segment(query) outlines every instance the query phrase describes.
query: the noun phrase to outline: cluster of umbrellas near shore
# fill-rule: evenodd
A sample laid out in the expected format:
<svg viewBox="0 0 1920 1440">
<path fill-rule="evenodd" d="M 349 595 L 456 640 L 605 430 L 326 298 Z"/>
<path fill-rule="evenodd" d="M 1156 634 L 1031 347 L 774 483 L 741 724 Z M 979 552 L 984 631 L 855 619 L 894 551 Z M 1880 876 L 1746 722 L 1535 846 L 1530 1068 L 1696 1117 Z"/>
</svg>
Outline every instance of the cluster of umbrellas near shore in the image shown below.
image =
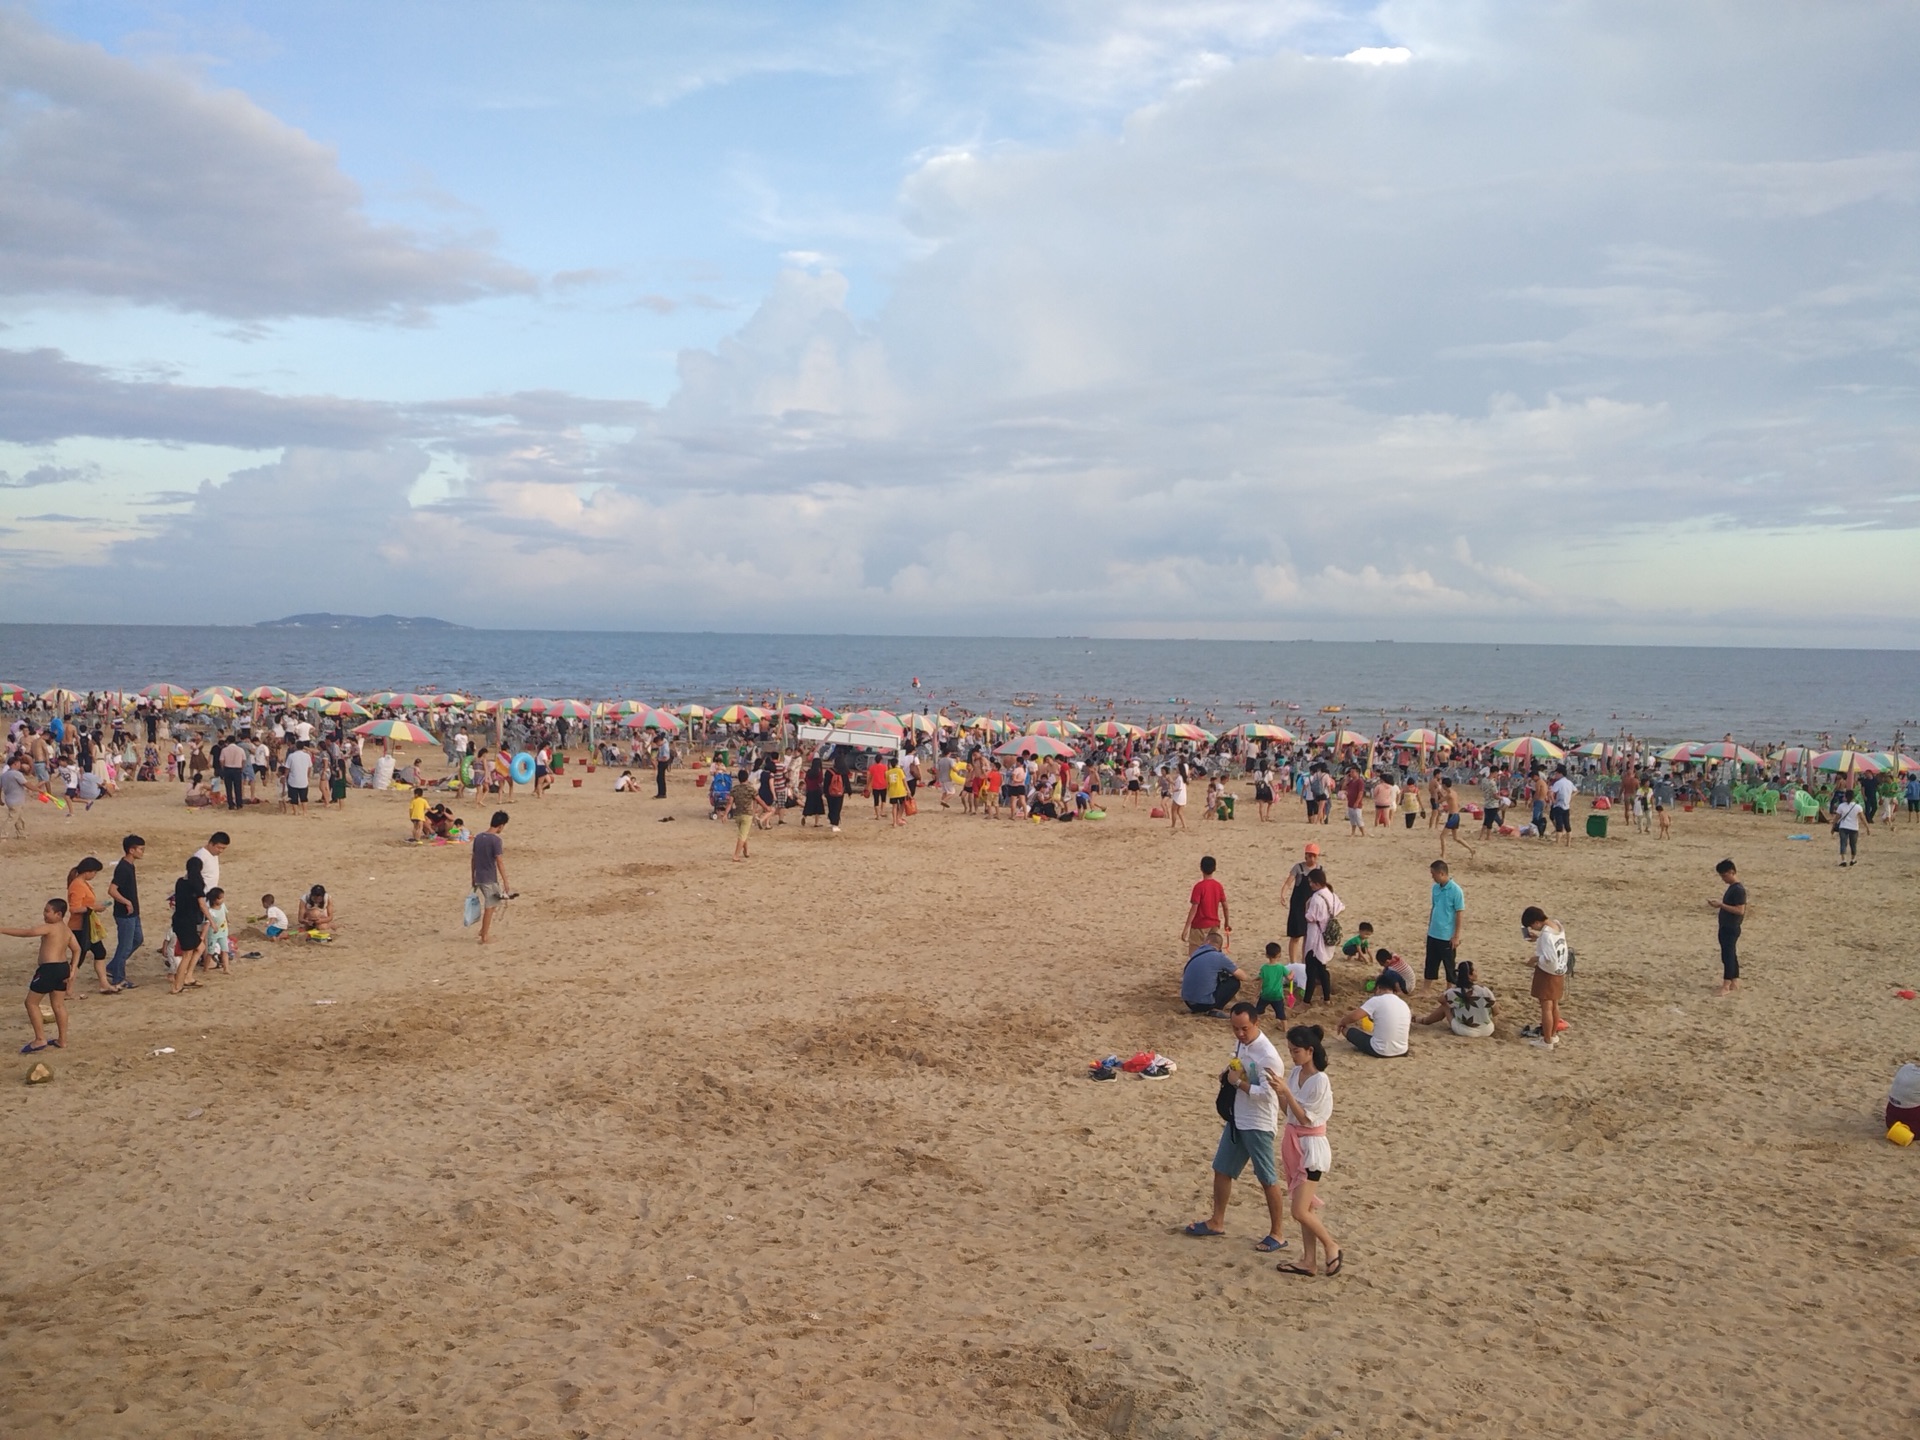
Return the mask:
<svg viewBox="0 0 1920 1440">
<path fill-rule="evenodd" d="M 1021 727 L 984 713 L 961 718 L 877 709 L 832 710 L 797 701 L 773 707 L 736 703 L 713 709 L 693 702 L 665 709 L 636 700 L 600 701 L 527 697 L 480 699 L 456 692 L 377 692 L 361 695 L 329 685 L 298 694 L 276 686 L 188 688 L 163 682 L 136 691 L 95 694 L 108 705 L 124 709 L 144 704 L 211 713 L 237 711 L 259 705 L 307 709 L 324 716 L 362 720 L 353 733 L 415 745 L 435 744 L 435 736 L 397 712 L 459 711 L 488 716 L 503 712 L 669 733 L 710 725 L 751 728 L 770 723 L 811 723 L 884 736 L 973 733 L 998 742 L 995 753 L 1069 757 L 1078 753 L 1073 741 L 1119 742 L 1132 740 L 1210 745 L 1219 741 L 1290 746 L 1301 743 L 1293 731 L 1279 724 L 1248 722 L 1218 732 L 1181 720 L 1144 728 L 1112 717 L 1084 726 L 1070 719 L 1037 719 Z M 1920 773 L 1920 762 L 1907 754 L 1788 746 L 1766 756 L 1730 740 L 1682 743 L 1654 751 L 1652 759 L 1674 765 L 1712 763 L 1861 775 Z M 1499 739 L 1488 750 L 1508 759 L 1560 760 L 1570 755 L 1605 760 L 1640 754 L 1638 748 L 1598 739 L 1566 749 L 1548 738 L 1524 735 Z M 16 685 L 0 683 L 0 707 L 38 703 L 57 710 L 79 706 L 84 697 L 63 687 L 36 694 Z M 1460 746 L 1454 738 L 1431 728 L 1414 728 L 1384 738 L 1393 747 L 1426 755 L 1447 753 Z M 1306 741 L 1312 747 L 1335 753 L 1367 750 L 1375 741 L 1354 730 L 1335 727 Z"/>
</svg>

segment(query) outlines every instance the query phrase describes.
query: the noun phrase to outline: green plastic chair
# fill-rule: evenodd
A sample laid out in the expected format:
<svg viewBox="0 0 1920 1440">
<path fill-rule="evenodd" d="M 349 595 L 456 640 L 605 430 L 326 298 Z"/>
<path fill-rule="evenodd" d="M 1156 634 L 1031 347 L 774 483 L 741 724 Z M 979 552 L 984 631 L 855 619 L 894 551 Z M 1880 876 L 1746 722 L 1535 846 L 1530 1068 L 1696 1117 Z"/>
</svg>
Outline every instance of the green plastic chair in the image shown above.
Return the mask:
<svg viewBox="0 0 1920 1440">
<path fill-rule="evenodd" d="M 1761 790 L 1754 793 L 1752 801 L 1756 815 L 1771 815 L 1777 812 L 1778 794 L 1770 790 Z"/>
<path fill-rule="evenodd" d="M 1820 801 L 1805 790 L 1797 790 L 1794 796 L 1795 818 L 1800 821 L 1813 820 L 1820 812 Z"/>
</svg>

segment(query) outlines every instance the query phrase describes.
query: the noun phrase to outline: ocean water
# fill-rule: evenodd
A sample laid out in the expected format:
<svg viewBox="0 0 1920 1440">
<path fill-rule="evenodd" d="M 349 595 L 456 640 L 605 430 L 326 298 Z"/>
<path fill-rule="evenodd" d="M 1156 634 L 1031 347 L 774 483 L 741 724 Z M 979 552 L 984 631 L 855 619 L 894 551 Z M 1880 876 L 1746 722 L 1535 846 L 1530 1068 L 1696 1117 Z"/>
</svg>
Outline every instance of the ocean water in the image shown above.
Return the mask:
<svg viewBox="0 0 1920 1440">
<path fill-rule="evenodd" d="M 1118 715 L 1138 721 L 1184 715 L 1223 726 L 1254 718 L 1274 718 L 1298 731 L 1323 729 L 1322 706 L 1340 705 L 1344 723 L 1370 733 L 1382 722 L 1534 730 L 1556 716 L 1576 732 L 1670 741 L 1734 735 L 1748 745 L 1854 735 L 1875 749 L 1920 730 L 1920 651 L 1003 638 L 448 630 L 290 630 L 237 627 L 0 625 L 0 679 L 33 688 L 133 689 L 161 679 L 186 686 L 277 684 L 296 691 L 333 683 L 355 691 L 455 689 L 478 695 L 641 699 L 657 704 L 724 702 L 776 693 L 845 705 L 1012 710 L 1019 715 Z"/>
</svg>

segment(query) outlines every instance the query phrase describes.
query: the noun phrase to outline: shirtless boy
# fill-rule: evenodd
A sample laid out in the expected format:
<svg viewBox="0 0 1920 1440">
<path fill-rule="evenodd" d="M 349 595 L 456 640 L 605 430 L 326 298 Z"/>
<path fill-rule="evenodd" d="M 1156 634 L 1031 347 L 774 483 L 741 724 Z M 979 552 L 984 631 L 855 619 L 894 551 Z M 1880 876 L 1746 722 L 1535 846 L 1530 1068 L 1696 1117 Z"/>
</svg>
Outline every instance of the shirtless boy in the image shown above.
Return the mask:
<svg viewBox="0 0 1920 1440">
<path fill-rule="evenodd" d="M 0 929 L 0 935 L 39 939 L 37 964 L 25 1002 L 34 1038 L 20 1052 L 29 1055 L 51 1047 L 64 1049 L 68 1024 L 66 1003 L 74 964 L 79 959 L 79 947 L 67 922 L 67 905 L 64 899 L 50 899 L 45 904 L 42 923 L 35 927 Z M 50 1042 L 46 1037 L 38 1002 L 43 994 L 51 1000 L 58 1037 Z"/>
</svg>

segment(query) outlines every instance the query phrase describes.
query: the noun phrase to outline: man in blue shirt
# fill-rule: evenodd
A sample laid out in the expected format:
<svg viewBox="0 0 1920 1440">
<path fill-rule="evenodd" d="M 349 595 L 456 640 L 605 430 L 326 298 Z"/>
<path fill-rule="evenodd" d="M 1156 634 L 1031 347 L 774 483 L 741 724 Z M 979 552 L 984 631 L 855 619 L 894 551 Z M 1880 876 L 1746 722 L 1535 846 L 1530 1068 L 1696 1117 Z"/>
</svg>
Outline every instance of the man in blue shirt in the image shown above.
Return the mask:
<svg viewBox="0 0 1920 1440">
<path fill-rule="evenodd" d="M 1245 977 L 1228 955 L 1211 944 L 1203 942 L 1193 950 L 1183 972 L 1181 996 L 1191 1013 L 1224 1018 L 1226 1006 L 1238 992 Z"/>
<path fill-rule="evenodd" d="M 1450 868 L 1444 860 L 1436 860 L 1430 867 L 1432 882 L 1429 926 L 1427 933 L 1423 981 L 1419 988 L 1424 992 L 1444 970 L 1448 985 L 1454 984 L 1458 945 L 1464 930 L 1464 895 L 1460 886 L 1450 878 Z"/>
</svg>

